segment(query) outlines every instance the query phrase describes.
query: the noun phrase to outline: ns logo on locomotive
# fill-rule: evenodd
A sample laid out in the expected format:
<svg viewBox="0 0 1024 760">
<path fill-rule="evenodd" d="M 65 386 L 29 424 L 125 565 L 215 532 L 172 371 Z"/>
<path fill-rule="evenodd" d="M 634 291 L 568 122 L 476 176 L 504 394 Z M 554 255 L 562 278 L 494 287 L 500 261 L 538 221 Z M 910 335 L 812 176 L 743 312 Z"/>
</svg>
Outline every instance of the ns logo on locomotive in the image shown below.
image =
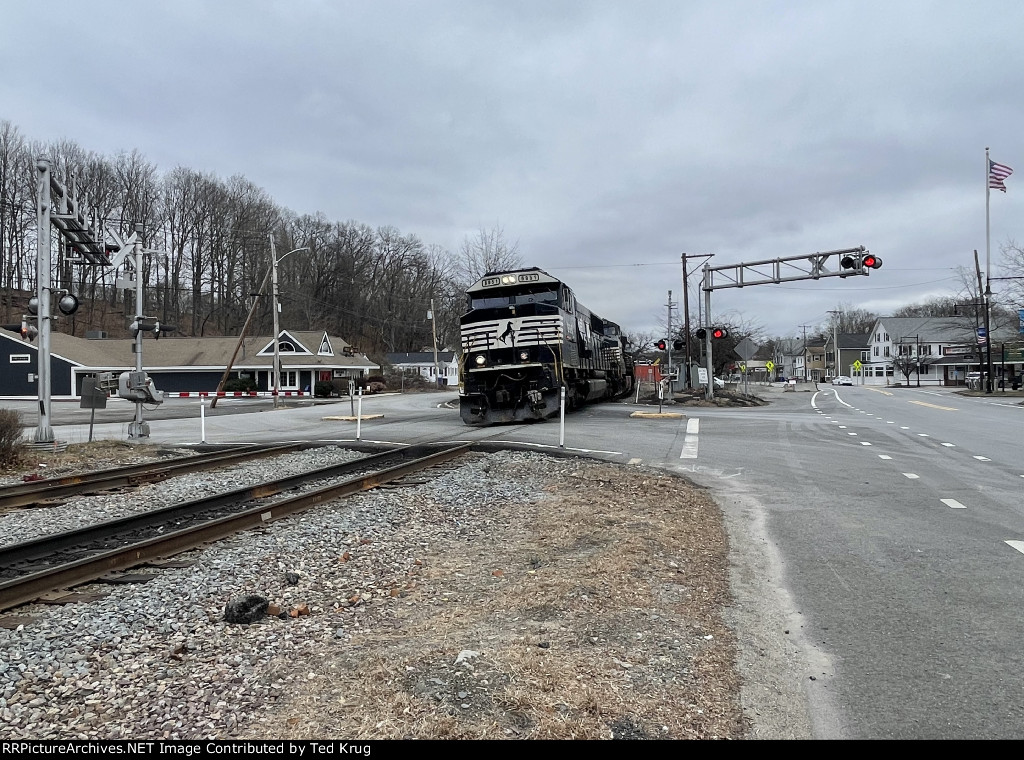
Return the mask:
<svg viewBox="0 0 1024 760">
<path fill-rule="evenodd" d="M 541 420 L 559 413 L 561 388 L 565 386 L 567 410 L 585 403 L 627 395 L 633 387 L 633 360 L 625 351 L 626 340 L 618 325 L 595 315 L 577 301 L 567 285 L 538 268 L 489 273 L 467 290 L 468 312 L 461 318 L 460 411 L 464 423 L 474 425 Z"/>
</svg>

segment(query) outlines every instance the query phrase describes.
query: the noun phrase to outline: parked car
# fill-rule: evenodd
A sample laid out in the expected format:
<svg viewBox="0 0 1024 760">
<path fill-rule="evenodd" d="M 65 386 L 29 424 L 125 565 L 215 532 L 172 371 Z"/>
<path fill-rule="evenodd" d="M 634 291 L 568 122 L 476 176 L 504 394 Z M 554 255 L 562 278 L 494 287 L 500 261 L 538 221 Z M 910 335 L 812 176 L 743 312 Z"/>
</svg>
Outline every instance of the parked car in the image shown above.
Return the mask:
<svg viewBox="0 0 1024 760">
<path fill-rule="evenodd" d="M 845 376 L 837 376 L 832 379 L 832 385 L 842 385 L 851 386 L 854 384 L 852 378 Z"/>
<path fill-rule="evenodd" d="M 718 377 L 714 377 L 714 388 L 725 388 L 725 381 Z"/>
</svg>

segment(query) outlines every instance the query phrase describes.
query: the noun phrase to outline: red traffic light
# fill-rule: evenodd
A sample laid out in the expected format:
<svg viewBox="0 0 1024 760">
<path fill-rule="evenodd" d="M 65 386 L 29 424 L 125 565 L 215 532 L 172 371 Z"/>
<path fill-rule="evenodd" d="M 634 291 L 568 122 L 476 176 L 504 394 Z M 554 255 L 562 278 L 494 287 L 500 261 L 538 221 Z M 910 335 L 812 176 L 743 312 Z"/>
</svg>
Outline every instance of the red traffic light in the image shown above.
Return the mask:
<svg viewBox="0 0 1024 760">
<path fill-rule="evenodd" d="M 663 339 L 656 342 L 656 347 L 661 351 L 665 351 L 667 347 L 667 342 Z"/>
<path fill-rule="evenodd" d="M 873 255 L 865 255 L 862 260 L 862 264 L 865 268 L 876 269 L 880 268 L 882 264 L 881 259 Z"/>
<path fill-rule="evenodd" d="M 728 330 L 724 328 L 719 328 L 712 329 L 712 338 L 716 340 L 722 339 L 728 337 Z"/>
</svg>

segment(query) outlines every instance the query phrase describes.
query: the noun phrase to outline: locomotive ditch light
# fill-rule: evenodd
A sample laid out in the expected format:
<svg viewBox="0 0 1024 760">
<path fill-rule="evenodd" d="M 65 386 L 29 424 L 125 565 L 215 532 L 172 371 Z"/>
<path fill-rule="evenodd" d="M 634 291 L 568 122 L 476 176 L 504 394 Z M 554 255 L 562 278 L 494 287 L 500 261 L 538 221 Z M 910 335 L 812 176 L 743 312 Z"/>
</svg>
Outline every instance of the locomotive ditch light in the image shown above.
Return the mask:
<svg viewBox="0 0 1024 760">
<path fill-rule="evenodd" d="M 486 358 L 483 354 L 479 354 L 474 357 L 474 361 L 477 366 L 483 366 L 486 362 Z"/>
<path fill-rule="evenodd" d="M 529 360 L 529 352 L 525 350 L 521 350 L 519 354 L 519 359 L 524 362 Z"/>
</svg>

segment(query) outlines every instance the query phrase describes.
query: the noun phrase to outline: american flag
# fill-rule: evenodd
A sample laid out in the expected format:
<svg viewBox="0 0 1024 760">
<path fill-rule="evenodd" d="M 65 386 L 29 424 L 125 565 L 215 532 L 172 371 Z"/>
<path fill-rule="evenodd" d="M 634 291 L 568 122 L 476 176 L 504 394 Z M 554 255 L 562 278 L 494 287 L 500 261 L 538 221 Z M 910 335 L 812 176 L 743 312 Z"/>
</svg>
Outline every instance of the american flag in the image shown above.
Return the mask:
<svg viewBox="0 0 1024 760">
<path fill-rule="evenodd" d="M 1006 192 L 1006 187 L 1003 181 L 1011 175 L 1014 171 L 1009 167 L 989 160 L 990 167 L 989 178 L 989 188 L 996 189 Z"/>
</svg>

